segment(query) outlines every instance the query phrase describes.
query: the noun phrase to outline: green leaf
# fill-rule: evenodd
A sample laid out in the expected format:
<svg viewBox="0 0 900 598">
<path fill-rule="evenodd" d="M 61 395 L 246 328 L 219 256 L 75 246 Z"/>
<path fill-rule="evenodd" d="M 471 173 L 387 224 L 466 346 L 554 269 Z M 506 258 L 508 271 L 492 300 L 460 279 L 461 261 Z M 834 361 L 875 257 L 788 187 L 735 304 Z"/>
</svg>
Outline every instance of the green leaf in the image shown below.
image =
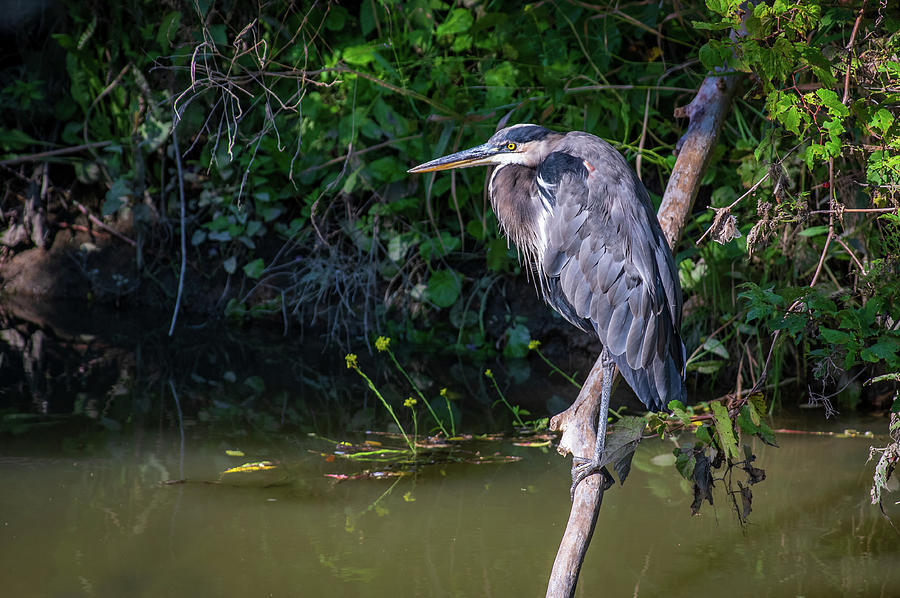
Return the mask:
<svg viewBox="0 0 900 598">
<path fill-rule="evenodd" d="M 696 463 L 693 447 L 688 446 L 674 449 L 673 453 L 675 454 L 675 465 L 678 472 L 687 480 L 691 480 Z"/>
<path fill-rule="evenodd" d="M 112 186 L 106 194 L 105 200 L 102 205 L 101 212 L 103 216 L 108 216 L 117 212 L 125 203 L 124 198 L 130 195 L 133 191 L 130 182 L 124 178 L 120 177 L 114 181 Z"/>
<path fill-rule="evenodd" d="M 459 248 L 460 244 L 459 238 L 446 231 L 441 231 L 439 237 L 429 237 L 422 242 L 419 248 L 419 253 L 425 260 L 429 262 L 433 259 L 442 257 Z"/>
<path fill-rule="evenodd" d="M 759 426 L 761 421 L 761 417 L 765 415 L 765 410 L 766 408 L 764 396 L 760 393 L 751 396 L 749 400 L 750 412 L 751 419 L 756 426 Z"/>
<path fill-rule="evenodd" d="M 695 435 L 696 439 L 705 445 L 709 446 L 713 444 L 713 438 L 711 434 L 711 427 L 707 425 L 696 427 L 695 431 Z"/>
<path fill-rule="evenodd" d="M 849 116 L 849 110 L 840 100 L 837 94 L 834 90 L 825 88 L 820 88 L 815 91 L 815 93 L 832 116 L 843 117 Z"/>
<path fill-rule="evenodd" d="M 872 116 L 868 124 L 869 128 L 878 129 L 882 134 L 886 133 L 893 123 L 895 118 L 891 112 L 884 108 L 879 108 Z"/>
<path fill-rule="evenodd" d="M 748 405 L 744 405 L 741 410 L 737 418 L 737 423 L 741 430 L 743 432 L 747 434 L 756 434 L 759 430 L 759 424 L 753 421 L 753 409 Z"/>
<path fill-rule="evenodd" d="M 687 412 L 684 405 L 678 400 L 673 400 L 668 403 L 667 408 L 672 411 L 674 416 L 676 417 L 686 426 L 690 425 L 690 416 Z"/>
<path fill-rule="evenodd" d="M 440 307 L 449 307 L 455 303 L 460 294 L 461 288 L 461 276 L 452 270 L 442 269 L 434 272 L 429 279 L 427 287 L 427 295 L 428 299 Z"/>
<path fill-rule="evenodd" d="M 687 363 L 687 371 L 695 371 L 699 373 L 707 375 L 714 374 L 719 371 L 724 364 L 724 362 L 719 360 L 695 360 Z"/>
<path fill-rule="evenodd" d="M 714 420 L 720 445 L 726 456 L 732 461 L 736 461 L 740 460 L 740 454 L 729 414 L 727 408 L 722 402 L 717 401 L 709 404 L 714 416 Z"/>
<path fill-rule="evenodd" d="M 252 279 L 258 279 L 262 274 L 264 272 L 265 266 L 262 258 L 258 258 L 246 264 L 243 268 L 243 271 L 246 276 Z"/>
<path fill-rule="evenodd" d="M 703 349 L 721 357 L 725 359 L 729 359 L 729 353 L 723 343 L 719 340 L 715 338 L 708 338 L 703 344 Z"/>
<path fill-rule="evenodd" d="M 228 274 L 233 274 L 236 270 L 237 261 L 235 256 L 231 256 L 223 262 L 223 267 Z"/>
<path fill-rule="evenodd" d="M 788 110 L 786 114 L 782 117 L 782 121 L 786 129 L 792 132 L 796 135 L 800 135 L 800 128 L 801 118 L 799 109 L 795 106 L 791 106 Z"/>
<path fill-rule="evenodd" d="M 898 348 L 900 348 L 900 340 L 888 337 L 864 349 L 860 353 L 860 357 L 865 360 L 873 363 L 882 360 L 888 361 L 890 363 L 896 363 L 898 359 Z"/>
<path fill-rule="evenodd" d="M 692 21 L 691 24 L 694 29 L 701 30 L 710 30 L 714 31 L 730 29 L 734 27 L 733 23 L 724 20 L 719 22 L 713 23 L 698 21 Z"/>
<path fill-rule="evenodd" d="M 492 271 L 497 272 L 506 270 L 513 261 L 509 258 L 509 249 L 506 240 L 501 238 L 493 238 L 487 245 L 485 255 L 487 268 Z"/>
<path fill-rule="evenodd" d="M 343 60 L 349 64 L 356 66 L 362 66 L 372 62 L 375 58 L 375 49 L 370 45 L 357 45 L 344 48 L 342 54 Z"/>
<path fill-rule="evenodd" d="M 827 328 L 823 326 L 820 326 L 820 335 L 825 342 L 834 345 L 843 345 L 851 341 L 852 337 L 849 333 L 842 331 Z"/>
<path fill-rule="evenodd" d="M 164 51 L 169 50 L 172 46 L 172 42 L 176 39 L 176 35 L 181 21 L 182 15 L 180 11 L 172 11 L 162 18 L 160 23 L 156 38 L 157 42 Z"/>
<path fill-rule="evenodd" d="M 471 27 L 474 21 L 472 14 L 466 9 L 459 8 L 451 11 L 443 23 L 437 27 L 436 34 L 439 36 L 449 35 L 467 32 Z"/>
<path fill-rule="evenodd" d="M 503 351 L 504 357 L 511 358 L 521 358 L 526 356 L 529 351 L 528 345 L 531 340 L 530 331 L 524 324 L 516 324 L 507 328 L 505 334 L 507 341 Z"/>
<path fill-rule="evenodd" d="M 771 446 L 777 446 L 776 439 L 774 432 L 766 423 L 767 422 L 762 421 L 759 426 L 759 431 L 757 435 L 763 442 Z"/>
<path fill-rule="evenodd" d="M 830 226 L 824 225 L 818 226 L 813 226 L 803 230 L 798 233 L 800 236 L 807 237 L 812 237 L 819 236 L 828 232 Z"/>
</svg>

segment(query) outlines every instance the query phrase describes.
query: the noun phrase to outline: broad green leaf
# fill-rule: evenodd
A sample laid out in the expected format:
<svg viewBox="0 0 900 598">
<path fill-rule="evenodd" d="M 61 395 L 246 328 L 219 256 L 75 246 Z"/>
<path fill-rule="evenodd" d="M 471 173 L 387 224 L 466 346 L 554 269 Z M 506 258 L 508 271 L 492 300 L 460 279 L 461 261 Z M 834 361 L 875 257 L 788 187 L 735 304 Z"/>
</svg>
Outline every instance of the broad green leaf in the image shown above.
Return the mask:
<svg viewBox="0 0 900 598">
<path fill-rule="evenodd" d="M 703 344 L 703 348 L 708 351 L 725 359 L 729 359 L 729 353 L 723 343 L 719 340 L 715 338 L 708 338 Z"/>
<path fill-rule="evenodd" d="M 885 108 L 879 108 L 873 115 L 868 124 L 870 128 L 879 130 L 882 134 L 886 133 L 893 123 L 895 119 L 894 115 Z"/>
<path fill-rule="evenodd" d="M 427 287 L 427 293 L 428 299 L 440 307 L 448 307 L 455 303 L 461 291 L 461 275 L 451 270 L 443 269 L 434 272 L 429 279 Z"/>
<path fill-rule="evenodd" d="M 108 216 L 114 214 L 125 204 L 125 197 L 129 196 L 133 191 L 130 182 L 124 178 L 120 177 L 114 181 L 109 191 L 106 193 L 105 200 L 102 205 L 101 210 L 103 216 Z"/>
<path fill-rule="evenodd" d="M 176 39 L 177 32 L 181 21 L 182 15 L 180 11 L 173 11 L 165 15 L 160 23 L 157 35 L 156 40 L 160 47 L 165 51 L 169 50 Z"/>
<path fill-rule="evenodd" d="M 755 425 L 759 426 L 761 421 L 761 417 L 765 415 L 766 405 L 764 396 L 760 393 L 750 396 L 749 403 L 751 410 L 750 414 L 752 420 Z"/>
<path fill-rule="evenodd" d="M 696 463 L 693 448 L 689 446 L 678 448 L 673 451 L 675 456 L 675 465 L 678 472 L 687 480 L 691 480 Z"/>
<path fill-rule="evenodd" d="M 737 423 L 743 433 L 750 434 L 756 434 L 759 429 L 759 424 L 753 420 L 753 409 L 748 405 L 744 405 L 741 410 L 737 418 Z"/>
<path fill-rule="evenodd" d="M 678 418 L 685 426 L 690 425 L 690 416 L 687 412 L 684 406 L 681 402 L 677 400 L 673 400 L 668 403 L 667 408 L 672 411 L 674 416 Z"/>
<path fill-rule="evenodd" d="M 236 270 L 237 261 L 235 256 L 231 256 L 223 262 L 223 267 L 228 274 L 233 274 Z"/>
<path fill-rule="evenodd" d="M 800 133 L 800 129 L 801 117 L 799 109 L 795 106 L 791 106 L 782 118 L 785 128 L 798 136 Z"/>
<path fill-rule="evenodd" d="M 812 237 L 819 236 L 828 232 L 830 226 L 824 225 L 818 226 L 813 226 L 803 230 L 798 233 L 800 236 L 807 237 Z"/>
<path fill-rule="evenodd" d="M 726 406 L 720 401 L 709 403 L 714 416 L 714 420 L 721 448 L 729 459 L 736 461 L 740 460 L 740 454 L 734 433 L 731 420 Z"/>
<path fill-rule="evenodd" d="M 491 240 L 487 245 L 485 254 L 486 260 L 486 264 L 489 270 L 497 272 L 507 270 L 512 261 L 509 257 L 509 248 L 506 240 L 498 237 Z"/>
<path fill-rule="evenodd" d="M 828 110 L 829 114 L 840 117 L 845 117 L 849 115 L 849 109 L 843 104 L 841 102 L 837 94 L 834 90 L 825 88 L 820 88 L 815 91 L 816 96 L 820 99 L 822 103 Z"/>
<path fill-rule="evenodd" d="M 710 427 L 712 426 L 704 425 L 696 428 L 694 433 L 696 438 L 705 445 L 712 445 L 713 439 L 711 432 L 712 428 Z"/>
<path fill-rule="evenodd" d="M 842 345 L 848 343 L 852 337 L 849 333 L 842 331 L 827 328 L 823 326 L 820 326 L 820 335 L 826 343 L 837 345 Z"/>
<path fill-rule="evenodd" d="M 506 339 L 506 343 L 503 350 L 504 357 L 511 358 L 521 358 L 526 356 L 529 352 L 528 345 L 531 340 L 530 331 L 524 324 L 516 324 L 507 328 L 505 333 Z"/>
<path fill-rule="evenodd" d="M 243 268 L 243 271 L 245 275 L 252 279 L 257 279 L 261 276 L 264 271 L 265 267 L 262 258 L 258 258 L 246 264 Z"/>
<path fill-rule="evenodd" d="M 363 66 L 373 61 L 375 57 L 375 51 L 373 47 L 369 45 L 356 45 L 344 48 L 342 54 L 343 60 L 349 64 L 356 66 Z"/>
<path fill-rule="evenodd" d="M 898 349 L 900 349 L 900 340 L 890 338 L 886 338 L 860 351 L 860 357 L 865 360 L 873 363 L 882 360 L 888 361 L 890 363 L 896 363 L 898 359 Z"/>
<path fill-rule="evenodd" d="M 695 360 L 688 363 L 686 367 L 688 371 L 695 371 L 702 374 L 713 374 L 719 371 L 725 362 L 718 360 Z"/>
<path fill-rule="evenodd" d="M 473 16 L 469 10 L 458 8 L 451 11 L 443 23 L 437 27 L 436 34 L 440 36 L 468 32 L 474 21 Z"/>
</svg>

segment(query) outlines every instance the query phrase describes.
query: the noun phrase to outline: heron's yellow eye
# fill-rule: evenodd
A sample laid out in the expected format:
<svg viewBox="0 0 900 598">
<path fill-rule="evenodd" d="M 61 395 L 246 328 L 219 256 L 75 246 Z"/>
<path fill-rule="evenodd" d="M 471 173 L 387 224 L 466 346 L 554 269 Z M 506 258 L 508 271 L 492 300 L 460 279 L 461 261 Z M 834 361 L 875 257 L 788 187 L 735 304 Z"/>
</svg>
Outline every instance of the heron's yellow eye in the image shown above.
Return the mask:
<svg viewBox="0 0 900 598">
<path fill-rule="evenodd" d="M 510 142 L 506 144 L 506 149 L 510 151 L 514 151 L 517 147 L 516 143 Z"/>
</svg>

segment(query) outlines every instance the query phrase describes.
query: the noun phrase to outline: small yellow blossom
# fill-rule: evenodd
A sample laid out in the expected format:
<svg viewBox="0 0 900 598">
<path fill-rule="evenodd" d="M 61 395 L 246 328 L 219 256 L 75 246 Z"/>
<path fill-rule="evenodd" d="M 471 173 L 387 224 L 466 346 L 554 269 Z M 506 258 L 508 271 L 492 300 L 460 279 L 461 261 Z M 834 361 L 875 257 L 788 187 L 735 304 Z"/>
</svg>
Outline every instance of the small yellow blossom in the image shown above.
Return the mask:
<svg viewBox="0 0 900 598">
<path fill-rule="evenodd" d="M 417 399 L 410 397 L 404 401 L 404 407 L 410 408 L 414 407 L 417 403 Z"/>
<path fill-rule="evenodd" d="M 493 373 L 491 369 L 486 369 L 484 373 L 485 376 L 489 378 L 493 378 Z"/>
<path fill-rule="evenodd" d="M 391 341 L 390 337 L 380 336 L 375 340 L 375 346 L 378 352 L 383 352 L 389 350 L 389 346 Z"/>
<path fill-rule="evenodd" d="M 440 396 L 445 397 L 447 397 L 447 394 L 448 392 L 446 387 L 440 389 Z"/>
<path fill-rule="evenodd" d="M 345 357 L 346 364 L 348 369 L 355 369 L 358 367 L 357 360 L 357 355 L 353 353 L 348 353 Z"/>
<path fill-rule="evenodd" d="M 534 350 L 538 348 L 541 344 L 540 341 L 536 340 L 530 340 L 528 344 L 528 349 L 530 350 Z"/>
</svg>

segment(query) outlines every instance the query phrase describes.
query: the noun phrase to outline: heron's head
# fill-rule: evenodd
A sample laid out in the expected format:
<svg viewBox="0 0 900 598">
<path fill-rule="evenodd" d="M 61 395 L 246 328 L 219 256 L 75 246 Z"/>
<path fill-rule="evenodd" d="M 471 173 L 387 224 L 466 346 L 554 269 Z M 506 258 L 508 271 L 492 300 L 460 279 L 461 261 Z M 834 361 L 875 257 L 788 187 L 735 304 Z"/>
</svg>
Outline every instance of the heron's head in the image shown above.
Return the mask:
<svg viewBox="0 0 900 598">
<path fill-rule="evenodd" d="M 408 171 L 410 173 L 418 173 L 486 165 L 517 164 L 534 168 L 550 153 L 555 142 L 562 138 L 561 134 L 533 124 L 518 124 L 499 130 L 486 143 L 418 165 Z"/>
</svg>

